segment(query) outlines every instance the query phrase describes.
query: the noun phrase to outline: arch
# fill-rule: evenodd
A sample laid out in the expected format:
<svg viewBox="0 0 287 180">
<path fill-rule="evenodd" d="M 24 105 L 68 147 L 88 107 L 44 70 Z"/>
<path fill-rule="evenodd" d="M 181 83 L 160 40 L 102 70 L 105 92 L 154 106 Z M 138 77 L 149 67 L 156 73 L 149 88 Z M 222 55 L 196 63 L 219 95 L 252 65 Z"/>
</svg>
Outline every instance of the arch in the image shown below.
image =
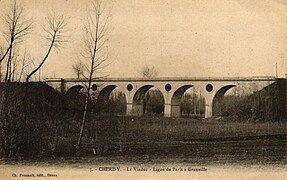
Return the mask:
<svg viewBox="0 0 287 180">
<path fill-rule="evenodd" d="M 192 87 L 192 85 L 185 85 L 180 87 L 174 92 L 173 96 L 172 94 L 171 103 L 171 116 L 174 117 L 179 117 L 180 115 L 180 107 L 181 99 L 183 95 L 188 89 Z"/>
<path fill-rule="evenodd" d="M 185 85 L 180 87 L 174 92 L 174 93 L 172 97 L 171 104 L 173 105 L 180 104 L 181 98 L 183 95 L 187 90 L 188 89 L 192 87 L 192 85 Z"/>
<path fill-rule="evenodd" d="M 109 85 L 100 90 L 99 94 L 97 99 L 99 100 L 97 101 L 107 101 L 109 97 L 109 96 L 114 89 L 118 87 L 114 85 Z"/>
<path fill-rule="evenodd" d="M 133 97 L 133 104 L 136 105 L 141 104 L 145 94 L 147 93 L 147 91 L 153 87 L 155 86 L 149 85 L 145 85 L 138 89 Z"/>
<path fill-rule="evenodd" d="M 221 114 L 222 102 L 224 95 L 227 91 L 234 87 L 236 87 L 236 85 L 227 85 L 221 88 L 216 92 L 212 101 L 212 115 L 216 115 Z"/>
<path fill-rule="evenodd" d="M 152 104 L 155 102 L 151 101 L 154 99 L 152 98 L 148 100 L 146 99 L 147 97 L 146 95 L 149 90 L 154 87 L 155 89 L 156 87 L 152 86 L 154 85 L 145 85 L 141 87 L 135 92 L 135 93 L 133 97 L 133 101 L 132 112 L 133 115 L 140 116 L 144 114 L 145 114 L 145 110 L 149 111 L 149 107 L 152 109 L 158 106 L 152 106 L 157 104 Z M 162 98 L 163 102 L 162 106 L 162 110 L 161 112 L 164 112 L 164 108 L 165 98 L 162 92 L 162 91 L 157 88 L 158 92 L 161 94 L 159 94 Z M 160 112 L 153 112 L 153 110 L 150 111 L 157 114 L 160 113 Z M 153 95 L 154 97 L 158 97 L 159 96 L 154 96 L 154 93 Z M 148 106 L 148 102 L 150 103 Z"/>
<path fill-rule="evenodd" d="M 75 85 L 68 89 L 68 90 L 65 95 L 65 104 L 67 111 L 71 114 L 78 114 L 82 113 L 83 109 L 84 109 L 85 101 L 85 94 L 81 93 L 79 93 L 84 87 L 80 85 Z"/>
<path fill-rule="evenodd" d="M 67 90 L 66 94 L 69 95 L 70 94 L 74 94 L 78 93 L 82 88 L 83 90 L 83 86 L 81 85 L 77 85 L 73 86 Z"/>
<path fill-rule="evenodd" d="M 117 97 L 118 98 L 113 97 L 115 98 L 110 99 L 110 96 L 115 89 L 119 87 L 115 85 L 109 85 L 100 90 L 100 91 L 97 98 L 96 106 L 96 110 L 100 112 L 101 113 L 113 115 L 118 114 L 118 115 L 121 114 L 122 115 L 126 113 L 127 100 L 127 96 L 125 92 L 120 90 L 120 93 L 116 95 Z M 123 106 L 124 107 L 119 107 L 119 106 Z"/>
</svg>

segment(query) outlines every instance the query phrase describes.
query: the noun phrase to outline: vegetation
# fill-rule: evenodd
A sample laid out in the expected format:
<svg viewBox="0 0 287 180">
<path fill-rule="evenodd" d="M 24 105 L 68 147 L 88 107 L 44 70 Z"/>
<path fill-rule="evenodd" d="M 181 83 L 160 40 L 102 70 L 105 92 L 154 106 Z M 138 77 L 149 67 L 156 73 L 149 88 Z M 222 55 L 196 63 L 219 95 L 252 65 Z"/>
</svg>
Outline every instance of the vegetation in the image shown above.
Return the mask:
<svg viewBox="0 0 287 180">
<path fill-rule="evenodd" d="M 60 103 L 62 98 L 50 87 L 41 83 L 30 83 L 29 85 L 31 88 L 27 101 L 24 101 L 25 91 L 26 84 L 17 82 L 16 84 L 12 82 L 7 84 L 1 83 L 1 90 L 5 84 L 5 92 L 1 96 L 2 100 L 0 117 L 1 121 L 0 127 L 1 137 L 1 155 L 4 157 L 16 158 L 14 157 L 29 157 L 39 155 L 49 144 L 53 144 L 52 140 L 60 127 L 58 125 L 62 109 Z M 25 112 L 26 102 L 28 102 L 29 111 L 29 117 L 28 121 L 25 121 Z M 58 128 L 53 128 L 54 125 Z"/>
<path fill-rule="evenodd" d="M 228 96 L 224 98 L 219 107 L 215 107 L 215 111 L 214 114 L 218 116 L 223 116 L 232 117 L 241 121 L 245 121 L 247 120 L 253 122 L 257 122 L 257 121 L 261 122 L 268 121 L 279 122 L 286 121 L 287 117 L 286 100 L 286 93 L 287 85 L 286 80 L 278 79 L 276 82 L 248 96 Z"/>
<path fill-rule="evenodd" d="M 42 91 L 38 86 L 34 86 L 28 82 L 36 72 L 37 73 L 48 59 L 49 55 L 55 47 L 59 48 L 62 43 L 65 42 L 64 37 L 66 21 L 64 16 L 58 16 L 54 13 L 46 17 L 46 24 L 43 24 L 44 38 L 49 44 L 47 52 L 43 56 L 37 66 L 35 61 L 34 64 L 35 67 L 28 66 L 28 62 L 26 60 L 27 49 L 25 48 L 24 57 L 19 58 L 22 42 L 27 39 L 33 28 L 33 24 L 32 20 L 25 17 L 25 10 L 23 5 L 16 0 L 13 0 L 7 12 L 3 15 L 6 28 L 4 33 L 6 41 L 6 52 L 0 55 L 0 68 L 5 67 L 5 76 L 1 84 L 0 115 L 1 117 L 0 128 L 2 136 L 1 137 L 1 152 L 5 157 L 29 156 L 33 156 L 41 152 L 43 128 L 42 119 L 46 113 L 45 104 L 46 101 L 41 102 L 41 97 L 38 93 Z M 34 89 L 30 91 L 30 86 L 31 86 L 40 91 L 35 93 Z M 14 83 L 18 81 L 22 81 L 22 78 L 25 78 L 25 83 Z M 17 67 L 20 63 L 22 67 Z M 46 92 L 48 96 L 51 92 Z M 35 96 L 29 96 L 34 93 Z M 42 116 L 39 115 L 40 112 L 42 112 Z M 2 66 L 4 62 L 6 66 Z M 24 70 L 25 70 L 25 74 L 23 75 Z"/>
</svg>

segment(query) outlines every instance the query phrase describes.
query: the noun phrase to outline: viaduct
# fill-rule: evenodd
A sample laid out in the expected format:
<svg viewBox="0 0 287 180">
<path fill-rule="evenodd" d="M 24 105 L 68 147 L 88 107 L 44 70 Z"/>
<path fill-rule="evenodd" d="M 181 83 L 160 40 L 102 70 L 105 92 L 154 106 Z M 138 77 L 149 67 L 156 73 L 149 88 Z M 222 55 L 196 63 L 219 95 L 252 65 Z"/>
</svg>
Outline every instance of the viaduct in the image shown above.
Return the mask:
<svg viewBox="0 0 287 180">
<path fill-rule="evenodd" d="M 180 116 L 180 102 L 183 95 L 189 88 L 193 87 L 200 90 L 205 101 L 205 118 L 212 117 L 212 108 L 215 101 L 220 102 L 226 92 L 230 89 L 235 87 L 239 88 L 245 84 L 255 83 L 260 84 L 265 84 L 260 88 L 264 88 L 274 82 L 277 78 L 268 76 L 262 77 L 250 77 L 210 78 L 154 78 L 150 79 L 142 78 L 114 78 L 94 79 L 92 82 L 92 91 L 98 91 L 98 100 L 107 100 L 111 92 L 115 89 L 117 89 L 126 95 L 126 115 L 139 116 L 143 114 L 143 105 L 142 101 L 145 94 L 151 87 L 157 88 L 162 94 L 164 98 L 164 117 L 176 117 Z M 79 91 L 83 88 L 84 92 L 88 82 L 89 81 L 81 79 L 46 79 L 45 83 L 61 93 L 66 94 Z"/>
</svg>

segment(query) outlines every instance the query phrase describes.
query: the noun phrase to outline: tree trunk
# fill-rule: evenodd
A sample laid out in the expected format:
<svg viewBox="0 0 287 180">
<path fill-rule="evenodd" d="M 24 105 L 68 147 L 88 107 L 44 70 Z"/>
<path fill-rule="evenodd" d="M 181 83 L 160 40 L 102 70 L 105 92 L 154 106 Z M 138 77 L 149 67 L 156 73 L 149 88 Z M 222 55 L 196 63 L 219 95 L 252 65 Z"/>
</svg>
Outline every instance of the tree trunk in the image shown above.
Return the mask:
<svg viewBox="0 0 287 180">
<path fill-rule="evenodd" d="M 77 148 L 79 148 L 81 146 L 83 134 L 84 134 L 84 130 L 86 121 L 88 106 L 89 93 L 86 94 L 85 102 L 84 113 L 83 112 L 82 125 L 80 131 L 80 132 L 77 144 Z"/>
</svg>

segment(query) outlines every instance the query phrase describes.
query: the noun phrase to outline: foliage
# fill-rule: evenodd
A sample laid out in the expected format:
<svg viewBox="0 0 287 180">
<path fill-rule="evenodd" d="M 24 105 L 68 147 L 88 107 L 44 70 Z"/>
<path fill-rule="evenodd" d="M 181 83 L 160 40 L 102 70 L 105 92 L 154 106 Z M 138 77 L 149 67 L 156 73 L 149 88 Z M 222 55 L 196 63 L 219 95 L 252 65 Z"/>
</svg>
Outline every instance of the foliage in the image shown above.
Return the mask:
<svg viewBox="0 0 287 180">
<path fill-rule="evenodd" d="M 24 83 L 1 83 L 1 114 L 0 112 L 1 120 L 1 154 L 5 157 L 29 157 L 39 155 L 43 150 L 47 148 L 48 141 L 44 142 L 42 138 L 47 137 L 52 138 L 53 133 L 55 130 L 54 126 L 59 117 L 61 110 L 61 104 L 60 106 L 61 98 L 51 88 L 46 85 L 39 83 L 33 83 L 29 85 L 33 88 L 29 91 L 29 98 L 27 101 L 23 101 L 25 85 Z M 25 114 L 24 107 L 26 104 L 29 109 L 29 119 L 25 122 Z M 57 129 L 60 126 L 56 125 Z"/>
<path fill-rule="evenodd" d="M 182 98 L 181 101 L 180 108 L 181 114 L 182 116 L 186 116 L 188 117 L 192 115 L 193 116 L 197 117 L 197 116 L 201 117 L 204 113 L 205 109 L 205 102 L 204 98 L 199 95 L 194 93 L 192 94 L 185 93 Z"/>
<path fill-rule="evenodd" d="M 215 111 L 215 115 L 220 116 L 226 116 L 233 117 L 236 119 L 243 121 L 273 121 L 277 122 L 283 121 L 287 119 L 287 113 L 286 109 L 287 99 L 287 93 L 286 89 L 287 85 L 286 80 L 277 80 L 276 82 L 250 95 L 241 97 L 235 96 L 228 96 L 224 97 L 222 102 L 220 102 L 220 107 L 214 107 Z"/>
</svg>

